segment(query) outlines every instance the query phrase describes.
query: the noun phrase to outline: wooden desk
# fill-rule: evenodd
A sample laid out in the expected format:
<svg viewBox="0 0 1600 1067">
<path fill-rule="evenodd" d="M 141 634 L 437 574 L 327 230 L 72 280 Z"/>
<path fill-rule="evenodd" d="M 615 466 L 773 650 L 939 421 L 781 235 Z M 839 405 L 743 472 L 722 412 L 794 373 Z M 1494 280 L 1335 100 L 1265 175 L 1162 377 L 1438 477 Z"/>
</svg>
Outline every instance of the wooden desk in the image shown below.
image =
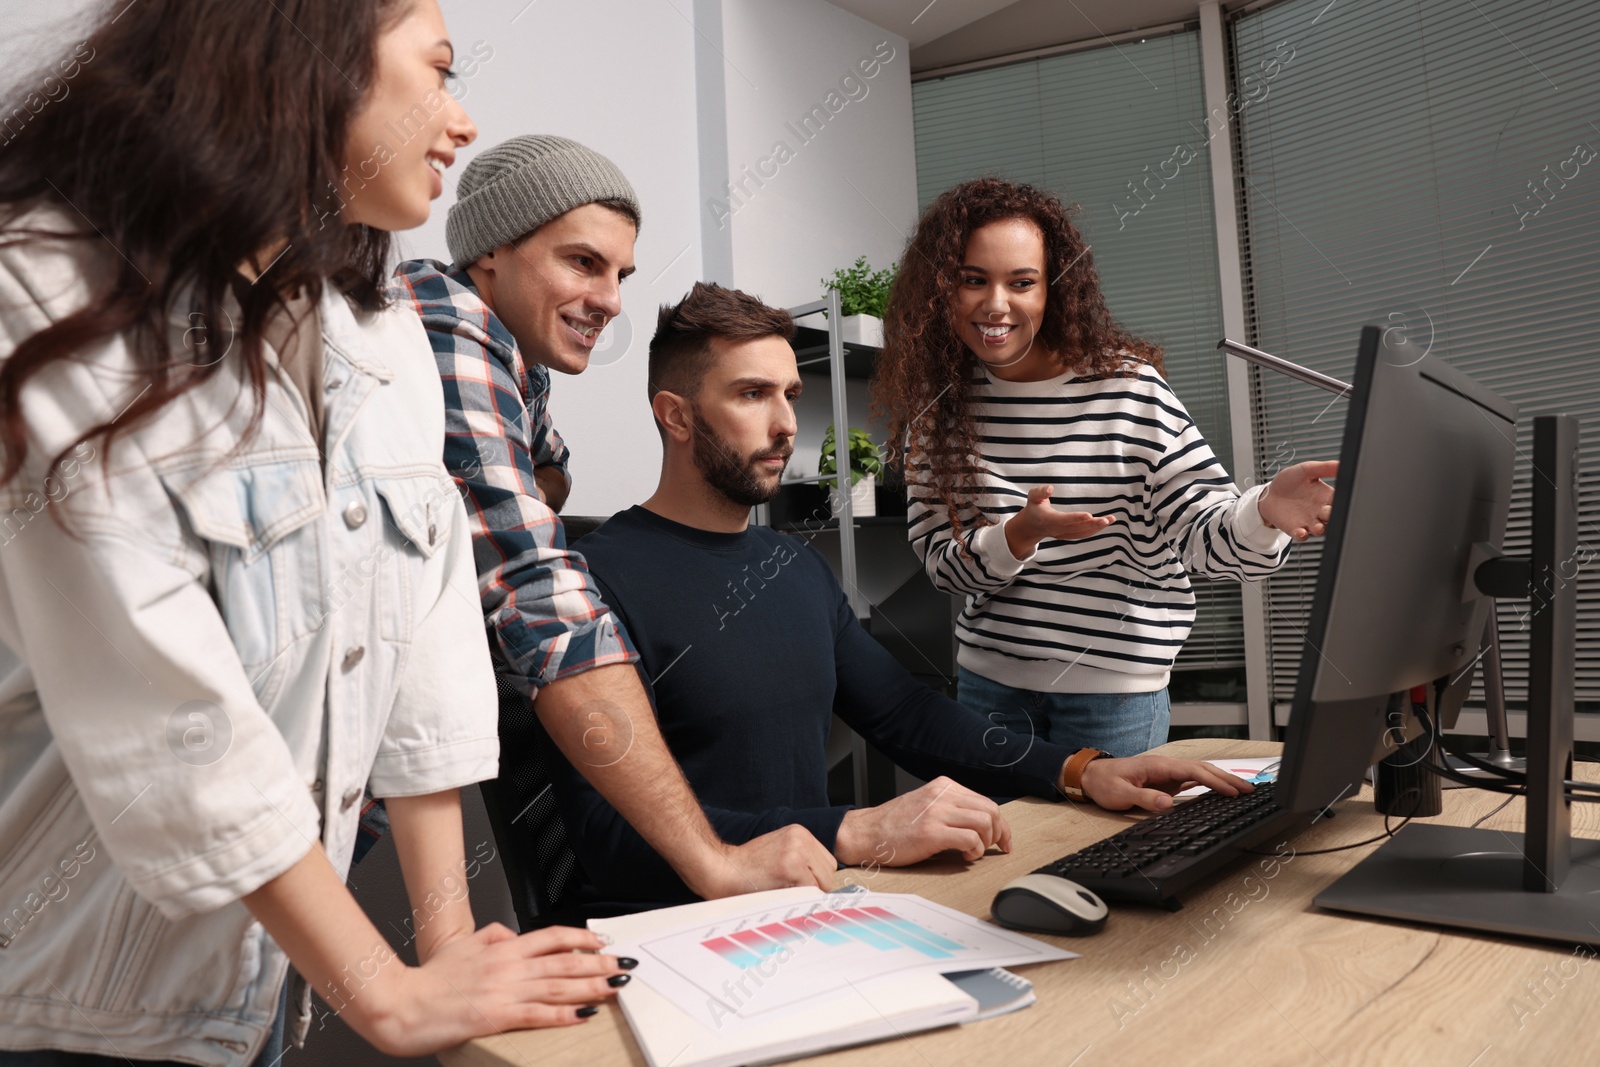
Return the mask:
<svg viewBox="0 0 1600 1067">
<path fill-rule="evenodd" d="M 1442 1065 L 1446 1067 L 1600 1065 L 1600 962 L 1568 949 L 1341 916 L 1314 908 L 1311 897 L 1372 850 L 1375 845 L 1327 855 L 1297 856 L 1270 868 L 1254 863 L 1223 873 L 1176 912 L 1115 905 L 1106 930 L 1092 938 L 1056 940 L 1084 957 L 1022 970 L 1037 988 L 1038 1004 L 1014 1015 L 812 1058 L 808 1063 L 848 1067 L 1035 1067 L 1171 1065 Z M 976 862 L 934 860 L 910 870 L 840 871 L 840 883 L 863 882 L 876 891 L 916 893 L 982 918 L 1003 883 L 1125 826 L 1128 818 L 1096 809 L 1027 799 L 1004 807 L 1014 831 L 1015 852 Z M 620 1010 L 608 1008 L 586 1025 L 559 1030 L 524 1032 L 477 1041 L 440 1056 L 447 1067 L 644 1064 Z M 1366 839 L 1383 831 L 1368 788 L 1331 818 L 1295 838 L 1290 847 L 1304 852 Z M 1198 740 L 1171 743 L 1160 752 L 1193 759 L 1274 754 L 1280 746 L 1266 742 Z M 1507 798 L 1475 790 L 1446 790 L 1441 822 L 1468 826 Z M 1598 806 L 1579 803 L 1573 818 L 1579 836 L 1600 837 Z M 1482 825 L 1520 832 L 1523 801 L 1516 799 Z M 1584 778 L 1600 780 L 1592 764 L 1583 764 Z"/>
</svg>

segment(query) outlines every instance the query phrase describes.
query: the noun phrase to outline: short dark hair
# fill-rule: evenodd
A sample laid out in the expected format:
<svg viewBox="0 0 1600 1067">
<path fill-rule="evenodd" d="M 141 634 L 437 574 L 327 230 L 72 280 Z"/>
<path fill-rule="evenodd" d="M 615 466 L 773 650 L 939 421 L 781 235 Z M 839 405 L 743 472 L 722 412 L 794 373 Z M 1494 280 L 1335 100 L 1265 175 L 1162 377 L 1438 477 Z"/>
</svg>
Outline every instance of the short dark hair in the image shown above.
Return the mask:
<svg viewBox="0 0 1600 1067">
<path fill-rule="evenodd" d="M 612 198 L 598 200 L 592 202 L 616 212 L 622 215 L 632 222 L 637 232 L 640 228 L 641 220 L 639 213 L 626 200 Z"/>
<path fill-rule="evenodd" d="M 710 363 L 713 339 L 739 342 L 774 336 L 790 339 L 795 333 L 795 323 L 787 311 L 764 304 L 759 298 L 712 283 L 697 282 L 686 297 L 675 305 L 661 305 L 657 326 L 649 348 L 648 387 L 650 399 L 663 390 L 690 397 L 696 392 Z"/>
</svg>

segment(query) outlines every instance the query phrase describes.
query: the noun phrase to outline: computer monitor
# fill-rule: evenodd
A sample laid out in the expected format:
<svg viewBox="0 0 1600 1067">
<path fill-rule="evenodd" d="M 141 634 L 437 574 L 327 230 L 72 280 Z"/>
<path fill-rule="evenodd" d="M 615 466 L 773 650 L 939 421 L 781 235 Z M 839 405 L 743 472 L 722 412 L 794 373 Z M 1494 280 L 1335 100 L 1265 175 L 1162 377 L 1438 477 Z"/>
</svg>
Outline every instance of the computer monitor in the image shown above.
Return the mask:
<svg viewBox="0 0 1600 1067">
<path fill-rule="evenodd" d="M 1458 695 L 1469 683 L 1493 602 L 1479 593 L 1473 573 L 1486 545 L 1500 547 L 1507 523 L 1516 453 L 1517 407 L 1402 339 L 1398 333 L 1367 326 L 1361 338 L 1340 456 L 1340 467 L 1291 710 L 1277 803 L 1295 811 L 1319 811 L 1358 788 L 1369 765 L 1400 741 L 1386 714 L 1393 695 L 1444 679 Z M 1408 738 L 1420 732 L 1420 723 L 1407 713 L 1403 721 Z"/>
<path fill-rule="evenodd" d="M 1531 597 L 1526 834 L 1412 822 L 1314 899 L 1320 907 L 1351 913 L 1572 943 L 1600 943 L 1593 902 L 1600 898 L 1600 841 L 1572 839 L 1567 781 L 1572 772 L 1575 595 L 1563 569 L 1577 551 L 1576 492 L 1577 421 L 1561 415 L 1534 419 L 1532 553 L 1525 559 L 1502 555 L 1515 464 L 1517 408 L 1438 360 L 1369 326 L 1362 331 L 1334 498 L 1276 792 L 1278 805 L 1302 813 L 1320 812 L 1355 790 L 1389 726 L 1390 698 L 1420 685 L 1433 687 L 1439 707 L 1460 706 L 1494 597 Z"/>
</svg>

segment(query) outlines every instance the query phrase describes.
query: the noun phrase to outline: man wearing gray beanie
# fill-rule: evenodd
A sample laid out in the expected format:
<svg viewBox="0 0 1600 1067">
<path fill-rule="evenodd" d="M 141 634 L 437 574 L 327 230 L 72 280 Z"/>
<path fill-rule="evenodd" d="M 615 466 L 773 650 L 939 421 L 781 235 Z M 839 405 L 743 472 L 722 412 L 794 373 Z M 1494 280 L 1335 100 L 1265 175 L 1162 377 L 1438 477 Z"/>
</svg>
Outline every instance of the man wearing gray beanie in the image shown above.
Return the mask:
<svg viewBox="0 0 1600 1067">
<path fill-rule="evenodd" d="M 508 869 L 549 861 L 529 853 L 551 841 L 542 829 L 529 841 L 528 824 L 538 822 L 559 836 L 553 798 L 537 787 L 524 802 L 519 796 L 539 765 L 559 756 L 545 747 L 551 740 L 699 895 L 709 898 L 796 884 L 832 885 L 834 859 L 808 831 L 792 825 L 738 847 L 720 841 L 668 750 L 636 670 L 637 655 L 616 615 L 604 604 L 581 556 L 568 548 L 557 512 L 568 494 L 567 451 L 548 416 L 549 371 L 581 374 L 601 332 L 621 310 L 619 284 L 634 271 L 633 251 L 642 212 L 632 185 L 609 159 L 569 138 L 526 134 L 482 152 L 463 171 L 446 226 L 451 265 L 423 260 L 400 263 L 393 293 L 422 316 L 441 373 L 446 411 L 445 462 L 463 494 L 473 535 L 480 599 L 503 696 L 500 781 L 485 791 L 505 849 L 519 849 Z M 547 895 L 512 884 L 523 924 L 581 917 L 548 914 Z M 538 730 L 506 686 L 535 700 Z"/>
<path fill-rule="evenodd" d="M 581 374 L 601 331 L 620 311 L 620 281 L 633 272 L 633 246 L 642 213 L 631 185 L 611 160 L 572 140 L 549 135 L 524 135 L 483 152 L 467 166 L 457 185 L 457 201 L 447 215 L 447 241 L 453 262 L 448 266 L 427 260 L 403 262 L 397 270 L 399 293 L 425 321 L 438 356 L 450 407 L 499 411 L 482 392 L 492 384 L 485 376 L 494 364 L 506 371 L 532 419 L 524 425 L 540 496 L 558 512 L 570 491 L 566 449 L 548 417 L 549 371 Z"/>
</svg>

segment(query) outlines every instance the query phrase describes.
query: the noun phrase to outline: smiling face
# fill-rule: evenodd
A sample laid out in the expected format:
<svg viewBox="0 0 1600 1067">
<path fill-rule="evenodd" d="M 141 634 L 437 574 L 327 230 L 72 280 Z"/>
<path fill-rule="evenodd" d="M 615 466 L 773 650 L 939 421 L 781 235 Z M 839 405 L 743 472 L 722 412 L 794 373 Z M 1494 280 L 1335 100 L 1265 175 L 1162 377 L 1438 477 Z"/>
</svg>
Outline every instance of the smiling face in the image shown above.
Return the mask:
<svg viewBox="0 0 1600 1067">
<path fill-rule="evenodd" d="M 968 240 L 953 308 L 957 335 L 995 377 L 1010 381 L 1036 381 L 1054 377 L 1062 371 L 1054 356 L 1035 345 L 1037 332 L 1043 324 L 1049 280 L 1045 275 L 1045 241 L 1040 229 L 1029 219 L 1012 218 L 989 223 L 973 231 Z"/>
<path fill-rule="evenodd" d="M 802 389 L 793 348 L 784 337 L 771 336 L 749 341 L 713 340 L 713 357 L 693 396 L 687 399 L 691 414 L 694 466 L 708 486 L 739 507 L 750 507 L 769 501 L 776 492 L 792 452 L 797 425 L 794 405 Z"/>
<path fill-rule="evenodd" d="M 456 149 L 472 142 L 478 134 L 474 123 L 446 88 L 454 56 L 437 0 L 413 0 L 407 12 L 378 36 L 374 82 L 350 124 L 338 188 L 344 222 L 393 231 L 415 228 L 427 220 L 431 201 L 443 193 L 443 171 L 455 161 Z"/>
<path fill-rule="evenodd" d="M 586 369 L 595 344 L 606 325 L 621 312 L 620 285 L 634 270 L 635 225 L 625 214 L 604 205 L 591 203 L 572 209 L 541 226 L 517 245 L 503 245 L 482 257 L 469 269 L 480 294 L 512 333 L 526 363 L 542 365 L 560 373 L 577 374 Z"/>
</svg>

